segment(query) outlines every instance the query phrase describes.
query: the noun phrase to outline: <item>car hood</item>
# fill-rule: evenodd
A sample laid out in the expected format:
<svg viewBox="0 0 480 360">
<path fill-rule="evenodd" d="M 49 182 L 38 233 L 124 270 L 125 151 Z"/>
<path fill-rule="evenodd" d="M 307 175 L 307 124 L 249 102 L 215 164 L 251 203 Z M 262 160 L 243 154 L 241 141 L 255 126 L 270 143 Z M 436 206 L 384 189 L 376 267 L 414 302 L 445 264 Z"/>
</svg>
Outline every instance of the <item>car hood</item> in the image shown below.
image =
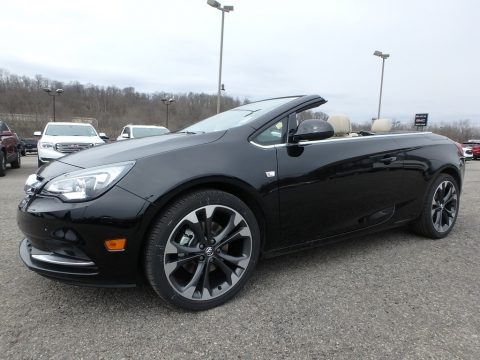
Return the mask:
<svg viewBox="0 0 480 360">
<path fill-rule="evenodd" d="M 224 135 L 226 131 L 203 134 L 192 134 L 174 133 L 137 139 L 133 139 L 100 146 L 81 151 L 61 158 L 47 165 L 40 170 L 39 175 L 44 178 L 48 179 L 64 173 L 80 169 L 105 165 L 113 163 L 136 160 L 183 148 L 195 146 L 216 141 Z"/>
<path fill-rule="evenodd" d="M 61 143 L 67 143 L 90 144 L 103 144 L 104 142 L 103 140 L 98 137 L 94 136 L 55 136 L 43 135 L 40 141 L 40 142 Z"/>
</svg>

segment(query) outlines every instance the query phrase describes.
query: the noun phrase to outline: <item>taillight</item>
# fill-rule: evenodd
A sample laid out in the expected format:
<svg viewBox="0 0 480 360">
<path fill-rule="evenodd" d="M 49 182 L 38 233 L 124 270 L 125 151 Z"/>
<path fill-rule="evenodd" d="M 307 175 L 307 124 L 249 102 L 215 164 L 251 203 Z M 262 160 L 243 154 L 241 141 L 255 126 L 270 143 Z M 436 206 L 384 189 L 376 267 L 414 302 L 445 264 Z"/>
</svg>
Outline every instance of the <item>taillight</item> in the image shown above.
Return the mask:
<svg viewBox="0 0 480 360">
<path fill-rule="evenodd" d="M 463 157 L 463 150 L 462 145 L 456 142 L 455 141 L 456 148 L 457 146 L 458 155 L 462 157 Z"/>
</svg>

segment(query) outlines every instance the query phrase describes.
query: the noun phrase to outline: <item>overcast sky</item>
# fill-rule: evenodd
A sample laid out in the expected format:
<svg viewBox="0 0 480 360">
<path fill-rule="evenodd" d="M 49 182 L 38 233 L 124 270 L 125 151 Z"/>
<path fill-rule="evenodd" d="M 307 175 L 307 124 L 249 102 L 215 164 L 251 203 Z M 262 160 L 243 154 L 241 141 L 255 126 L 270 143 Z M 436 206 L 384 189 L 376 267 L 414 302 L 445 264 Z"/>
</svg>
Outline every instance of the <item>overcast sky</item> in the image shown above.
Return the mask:
<svg viewBox="0 0 480 360">
<path fill-rule="evenodd" d="M 221 5 L 235 5 L 235 10 L 225 16 L 223 81 L 228 95 L 253 100 L 284 95 L 316 93 L 329 100 L 321 109 L 328 113 L 346 112 L 355 122 L 363 122 L 377 115 L 381 68 L 381 59 L 372 55 L 376 49 L 391 54 L 385 65 L 382 116 L 410 122 L 416 112 L 428 112 L 432 121 L 467 119 L 480 126 L 479 90 L 480 86 L 480 2 L 473 0 L 315 0 L 310 1 L 254 0 L 231 0 Z M 133 86 L 139 92 L 196 92 L 217 93 L 221 12 L 207 5 L 205 0 L 164 1 L 73 0 L 25 1 L 1 1 L 0 22 L 1 40 L 0 67 L 12 73 L 30 76 L 40 74 L 48 78 L 67 82 L 74 81 L 99 85 Z"/>
</svg>

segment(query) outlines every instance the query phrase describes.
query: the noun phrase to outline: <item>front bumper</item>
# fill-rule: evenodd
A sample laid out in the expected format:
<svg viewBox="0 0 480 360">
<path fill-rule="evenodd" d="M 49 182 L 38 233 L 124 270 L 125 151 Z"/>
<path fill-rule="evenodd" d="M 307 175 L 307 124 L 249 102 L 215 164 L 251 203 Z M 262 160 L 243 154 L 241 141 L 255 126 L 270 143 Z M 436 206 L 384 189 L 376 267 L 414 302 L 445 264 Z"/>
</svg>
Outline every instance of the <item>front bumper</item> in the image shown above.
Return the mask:
<svg viewBox="0 0 480 360">
<path fill-rule="evenodd" d="M 61 153 L 50 148 L 44 149 L 40 147 L 37 150 L 38 156 L 40 161 L 45 162 L 46 162 L 60 158 L 68 154 Z"/>
<path fill-rule="evenodd" d="M 70 283 L 80 285 L 116 287 L 121 286 L 133 286 L 142 280 L 142 273 L 140 264 L 143 235 L 146 231 L 142 222 L 144 212 L 150 203 L 116 186 L 102 196 L 94 200 L 82 203 L 65 203 L 54 197 L 45 197 L 38 194 L 27 196 L 19 205 L 17 215 L 18 226 L 25 236 L 20 245 L 20 257 L 27 267 L 43 276 Z M 111 252 L 106 249 L 104 241 L 118 238 L 127 238 L 126 250 L 119 252 Z"/>
<path fill-rule="evenodd" d="M 34 247 L 28 239 L 24 239 L 20 244 L 19 250 L 21 259 L 29 269 L 47 277 L 76 284 L 86 284 L 90 283 L 89 278 L 96 277 L 99 273 L 98 268 L 93 261 L 74 258 L 66 256 L 62 256 L 50 251 L 43 251 Z"/>
</svg>

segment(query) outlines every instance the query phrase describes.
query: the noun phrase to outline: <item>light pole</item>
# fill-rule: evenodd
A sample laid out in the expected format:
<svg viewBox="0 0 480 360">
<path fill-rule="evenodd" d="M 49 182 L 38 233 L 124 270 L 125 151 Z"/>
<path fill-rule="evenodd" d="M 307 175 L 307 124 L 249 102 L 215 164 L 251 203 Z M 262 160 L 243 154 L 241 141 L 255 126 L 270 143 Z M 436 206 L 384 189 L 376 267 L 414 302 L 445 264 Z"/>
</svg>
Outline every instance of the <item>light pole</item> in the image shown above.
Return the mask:
<svg viewBox="0 0 480 360">
<path fill-rule="evenodd" d="M 43 90 L 50 96 L 52 96 L 53 102 L 53 122 L 57 121 L 56 120 L 55 109 L 55 97 L 62 94 L 63 93 L 63 89 L 58 89 L 54 92 L 49 88 L 44 88 Z"/>
<path fill-rule="evenodd" d="M 225 13 L 235 10 L 233 6 L 222 6 L 218 1 L 214 0 L 207 0 L 207 4 L 215 8 L 216 8 L 222 12 L 221 33 L 220 50 L 220 54 L 219 75 L 218 82 L 217 105 L 217 115 L 220 111 L 221 88 L 222 67 L 223 49 L 224 20 Z"/>
<path fill-rule="evenodd" d="M 377 118 L 378 119 L 380 118 L 381 106 L 382 94 L 383 84 L 384 68 L 385 60 L 391 55 L 389 54 L 385 54 L 380 51 L 376 50 L 373 55 L 377 56 L 381 58 L 382 58 L 382 69 L 381 78 L 380 91 L 379 102 Z"/>
<path fill-rule="evenodd" d="M 166 126 L 165 126 L 168 130 L 169 112 L 169 105 L 170 105 L 177 100 L 173 98 L 174 97 L 168 98 L 164 96 L 162 99 L 162 101 L 166 106 Z"/>
</svg>

